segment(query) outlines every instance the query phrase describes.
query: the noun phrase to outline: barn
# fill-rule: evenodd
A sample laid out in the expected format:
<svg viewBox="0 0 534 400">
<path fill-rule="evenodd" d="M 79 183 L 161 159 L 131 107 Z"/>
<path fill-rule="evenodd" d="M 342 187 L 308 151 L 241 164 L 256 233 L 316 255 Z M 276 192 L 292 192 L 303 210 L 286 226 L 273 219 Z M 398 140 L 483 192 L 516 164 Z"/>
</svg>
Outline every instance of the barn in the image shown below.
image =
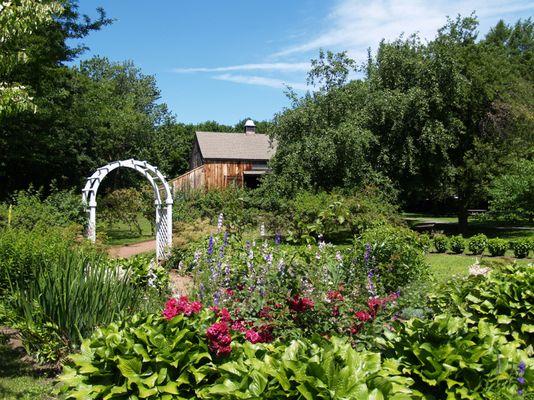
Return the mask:
<svg viewBox="0 0 534 400">
<path fill-rule="evenodd" d="M 184 191 L 196 189 L 207 189 L 222 188 L 232 185 L 253 188 L 257 186 L 261 176 L 269 171 L 268 162 L 276 151 L 276 142 L 271 140 L 267 134 L 256 133 L 256 126 L 252 120 L 246 120 L 244 133 L 200 132 L 195 132 L 195 138 L 190 161 L 190 171 L 174 179 L 169 182 L 175 191 Z"/>
</svg>

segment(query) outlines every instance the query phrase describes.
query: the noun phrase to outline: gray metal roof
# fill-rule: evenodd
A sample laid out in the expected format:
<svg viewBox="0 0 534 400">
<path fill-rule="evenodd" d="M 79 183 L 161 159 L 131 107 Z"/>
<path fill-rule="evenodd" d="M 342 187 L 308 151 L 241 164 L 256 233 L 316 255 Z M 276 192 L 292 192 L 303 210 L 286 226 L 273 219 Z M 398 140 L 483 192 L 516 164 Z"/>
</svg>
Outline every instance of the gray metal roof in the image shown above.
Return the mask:
<svg viewBox="0 0 534 400">
<path fill-rule="evenodd" d="M 196 132 L 196 136 L 203 159 L 221 159 L 244 160 L 268 160 L 275 154 L 276 148 L 276 142 L 272 142 L 268 135 L 261 134 L 228 133 L 214 132 Z"/>
</svg>

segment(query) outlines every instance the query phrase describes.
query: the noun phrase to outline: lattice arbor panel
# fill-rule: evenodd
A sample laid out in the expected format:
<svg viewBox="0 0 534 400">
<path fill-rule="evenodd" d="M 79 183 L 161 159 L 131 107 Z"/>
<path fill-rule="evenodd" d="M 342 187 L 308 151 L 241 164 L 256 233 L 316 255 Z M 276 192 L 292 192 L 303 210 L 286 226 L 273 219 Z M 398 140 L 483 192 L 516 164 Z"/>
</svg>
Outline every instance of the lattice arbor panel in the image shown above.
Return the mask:
<svg viewBox="0 0 534 400">
<path fill-rule="evenodd" d="M 172 206 L 173 202 L 171 190 L 165 178 L 157 168 L 149 164 L 145 161 L 131 160 L 116 161 L 97 169 L 93 175 L 87 179 L 86 184 L 82 192 L 82 200 L 88 214 L 88 225 L 86 234 L 87 238 L 94 242 L 96 239 L 96 196 L 101 183 L 108 173 L 117 168 L 121 167 L 125 167 L 133 169 L 142 174 L 150 183 L 153 189 L 154 197 L 156 228 L 156 256 L 158 261 L 166 259 L 169 255 L 172 244 Z"/>
</svg>

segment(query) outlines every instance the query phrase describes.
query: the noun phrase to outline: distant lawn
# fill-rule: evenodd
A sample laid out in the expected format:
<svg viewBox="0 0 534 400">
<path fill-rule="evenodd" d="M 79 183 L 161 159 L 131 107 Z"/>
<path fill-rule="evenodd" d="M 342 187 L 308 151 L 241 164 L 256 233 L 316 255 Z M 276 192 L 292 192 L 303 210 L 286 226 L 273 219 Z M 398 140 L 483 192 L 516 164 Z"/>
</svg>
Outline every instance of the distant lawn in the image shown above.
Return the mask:
<svg viewBox="0 0 534 400">
<path fill-rule="evenodd" d="M 507 239 L 534 238 L 534 225 L 525 223 L 521 224 L 513 224 L 497 221 L 482 221 L 472 217 L 469 219 L 468 230 L 464 237 L 469 237 L 477 234 L 482 233 L 491 238 L 496 237 Z M 435 224 L 430 230 L 437 231 L 442 231 L 448 235 L 455 235 L 460 234 L 460 229 L 457 222 L 457 217 L 452 215 L 438 216 L 430 214 L 414 213 L 402 213 L 402 216 L 408 226 L 417 230 L 417 225 L 422 225 Z"/>
<path fill-rule="evenodd" d="M 134 227 L 131 231 L 127 224 L 121 223 L 115 223 L 110 226 L 104 222 L 99 223 L 97 227 L 97 233 L 104 233 L 105 237 L 104 243 L 110 245 L 120 245 L 131 244 L 154 239 L 152 235 L 150 222 L 143 216 L 139 214 L 138 219 L 141 229 L 141 235 Z"/>
<path fill-rule="evenodd" d="M 57 399 L 52 395 L 53 387 L 52 379 L 36 376 L 30 367 L 20 361 L 18 353 L 5 345 L 0 345 L 0 399 L 13 400 L 17 399 L 40 400 Z"/>
<path fill-rule="evenodd" d="M 497 261 L 506 259 L 507 260 L 513 262 L 513 258 L 493 257 L 483 257 L 471 255 L 462 255 L 446 254 L 430 253 L 425 256 L 427 261 L 431 267 L 431 271 L 438 282 L 444 282 L 456 275 L 461 276 L 467 275 L 469 271 L 469 266 L 475 263 L 477 258 L 480 260 L 484 259 L 489 261 L 493 260 Z M 517 259 L 516 262 L 522 264 L 527 264 L 534 261 L 531 259 Z"/>
</svg>

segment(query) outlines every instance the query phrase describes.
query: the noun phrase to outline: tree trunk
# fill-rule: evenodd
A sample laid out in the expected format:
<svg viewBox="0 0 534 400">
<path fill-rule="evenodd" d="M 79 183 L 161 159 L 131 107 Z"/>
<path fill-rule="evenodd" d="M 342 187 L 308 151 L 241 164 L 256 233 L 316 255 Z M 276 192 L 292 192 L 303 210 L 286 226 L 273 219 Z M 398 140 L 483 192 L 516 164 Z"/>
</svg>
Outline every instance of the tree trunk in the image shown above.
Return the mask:
<svg viewBox="0 0 534 400">
<path fill-rule="evenodd" d="M 464 234 L 467 233 L 468 225 L 468 214 L 467 205 L 462 201 L 459 202 L 458 213 L 458 221 L 460 232 Z"/>
</svg>

